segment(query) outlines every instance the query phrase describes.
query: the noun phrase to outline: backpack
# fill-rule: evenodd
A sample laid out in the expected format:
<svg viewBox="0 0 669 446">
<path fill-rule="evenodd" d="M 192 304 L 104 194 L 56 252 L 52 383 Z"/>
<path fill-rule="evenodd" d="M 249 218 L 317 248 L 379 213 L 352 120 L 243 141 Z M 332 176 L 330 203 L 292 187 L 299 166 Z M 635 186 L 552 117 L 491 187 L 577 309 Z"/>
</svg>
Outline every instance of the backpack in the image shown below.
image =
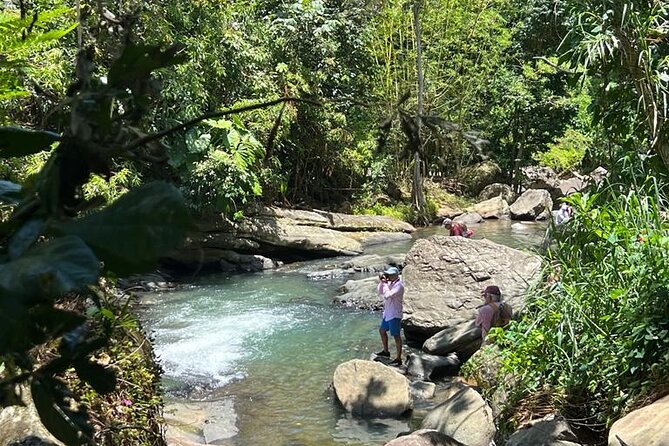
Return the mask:
<svg viewBox="0 0 669 446">
<path fill-rule="evenodd" d="M 507 325 L 511 320 L 513 316 L 513 312 L 512 308 L 510 304 L 506 302 L 491 302 L 490 304 L 494 311 L 493 320 L 492 318 L 491 327 L 503 327 Z"/>
</svg>

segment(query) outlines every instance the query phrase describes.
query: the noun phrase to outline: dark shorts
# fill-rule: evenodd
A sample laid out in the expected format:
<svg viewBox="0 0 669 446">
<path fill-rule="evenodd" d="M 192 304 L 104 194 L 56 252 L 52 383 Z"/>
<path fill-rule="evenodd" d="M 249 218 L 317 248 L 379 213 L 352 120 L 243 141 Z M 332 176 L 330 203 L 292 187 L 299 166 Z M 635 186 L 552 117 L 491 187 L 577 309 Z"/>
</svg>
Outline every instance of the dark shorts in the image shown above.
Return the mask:
<svg viewBox="0 0 669 446">
<path fill-rule="evenodd" d="M 381 326 L 380 324 L 380 329 L 385 331 L 389 331 L 392 336 L 399 336 L 401 327 L 401 318 L 395 318 L 388 321 L 382 319 Z"/>
</svg>

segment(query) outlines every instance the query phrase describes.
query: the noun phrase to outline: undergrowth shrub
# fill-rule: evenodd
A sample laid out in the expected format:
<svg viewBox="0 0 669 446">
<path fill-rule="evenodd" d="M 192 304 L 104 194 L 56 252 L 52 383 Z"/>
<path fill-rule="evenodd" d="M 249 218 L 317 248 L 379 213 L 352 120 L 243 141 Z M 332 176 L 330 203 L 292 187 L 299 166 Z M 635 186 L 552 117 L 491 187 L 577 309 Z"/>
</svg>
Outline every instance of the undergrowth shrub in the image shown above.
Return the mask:
<svg viewBox="0 0 669 446">
<path fill-rule="evenodd" d="M 519 421 L 519 410 L 530 406 L 537 395 L 543 395 L 542 403 L 560 411 L 572 422 L 603 434 L 613 421 L 633 409 L 659 396 L 669 381 L 669 229 L 660 212 L 667 205 L 661 187 L 652 176 L 641 186 L 609 185 L 592 194 L 572 195 L 566 200 L 574 207 L 575 215 L 560 233 L 554 249 L 548 252 L 546 276 L 550 279 L 530 295 L 523 319 L 513 324 L 503 333 L 497 333 L 496 341 L 503 349 L 503 371 L 515 381 L 501 428 L 512 430 Z"/>
</svg>

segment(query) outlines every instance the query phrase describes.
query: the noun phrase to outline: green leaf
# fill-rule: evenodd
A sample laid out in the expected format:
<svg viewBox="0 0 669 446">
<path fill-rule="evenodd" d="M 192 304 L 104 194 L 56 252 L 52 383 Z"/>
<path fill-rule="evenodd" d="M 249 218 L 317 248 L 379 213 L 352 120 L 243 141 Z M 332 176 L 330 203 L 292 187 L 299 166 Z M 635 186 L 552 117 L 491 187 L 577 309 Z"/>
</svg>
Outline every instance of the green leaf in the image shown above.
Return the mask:
<svg viewBox="0 0 669 446">
<path fill-rule="evenodd" d="M 71 393 L 63 383 L 53 378 L 43 377 L 33 379 L 31 386 L 32 397 L 43 425 L 59 440 L 69 446 L 85 444 L 89 442 L 93 432 L 92 428 L 88 422 L 88 416 L 85 406 L 79 405 L 78 410 L 72 410 L 68 399 L 73 398 Z"/>
<path fill-rule="evenodd" d="M 111 368 L 105 367 L 100 364 L 85 359 L 81 359 L 73 364 L 79 378 L 86 382 L 99 394 L 106 394 L 114 391 L 117 382 L 115 373 Z"/>
<path fill-rule="evenodd" d="M 17 204 L 20 200 L 20 194 L 22 189 L 20 185 L 9 181 L 4 180 L 0 180 L 0 201 L 9 204 Z"/>
<path fill-rule="evenodd" d="M 137 83 L 148 79 L 152 71 L 162 68 L 182 63 L 186 60 L 186 56 L 181 45 L 173 45 L 163 51 L 159 46 L 143 45 L 134 45 L 130 44 L 125 47 L 121 56 L 114 62 L 109 71 L 108 80 L 109 86 L 122 89 L 129 88 L 134 91 L 134 87 Z"/>
<path fill-rule="evenodd" d="M 99 262 L 89 247 L 78 237 L 66 236 L 43 243 L 25 252 L 20 258 L 0 265 L 0 293 L 5 295 L 23 298 L 28 302 L 35 302 L 49 298 L 55 298 L 88 285 L 96 282 L 99 276 Z"/>
<path fill-rule="evenodd" d="M 187 230 L 191 228 L 191 221 L 182 196 L 176 188 L 163 182 L 153 182 L 132 190 L 124 195 L 105 209 L 78 220 L 52 225 L 55 233 L 76 235 L 85 241 L 105 264 L 105 268 L 120 275 L 124 275 L 151 270 L 156 265 L 159 258 L 175 249 L 182 243 Z"/>
<path fill-rule="evenodd" d="M 60 140 L 61 136 L 53 132 L 39 131 L 16 127 L 0 127 L 0 158 L 6 158 L 19 157 L 37 153 L 49 149 L 50 145 Z"/>
</svg>

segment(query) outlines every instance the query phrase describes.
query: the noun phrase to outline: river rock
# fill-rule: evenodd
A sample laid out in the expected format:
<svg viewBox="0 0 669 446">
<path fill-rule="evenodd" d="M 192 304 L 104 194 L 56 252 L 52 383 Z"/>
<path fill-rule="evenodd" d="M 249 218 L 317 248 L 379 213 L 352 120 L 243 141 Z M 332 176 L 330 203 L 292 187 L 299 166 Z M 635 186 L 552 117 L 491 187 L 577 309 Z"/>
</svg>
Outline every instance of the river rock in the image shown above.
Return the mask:
<svg viewBox="0 0 669 446">
<path fill-rule="evenodd" d="M 541 262 L 540 258 L 532 254 L 497 244 L 488 240 L 474 240 L 461 237 L 451 237 L 444 235 L 436 235 L 426 239 L 418 239 L 406 257 L 406 264 L 402 276 L 405 286 L 404 313 L 403 328 L 407 336 L 422 341 L 444 329 L 475 318 L 478 306 L 482 304 L 481 292 L 485 286 L 494 284 L 500 287 L 504 299 L 510 302 L 516 312 L 520 312 L 524 305 L 524 294 L 529 285 L 538 279 Z"/>
<path fill-rule="evenodd" d="M 232 251 L 241 255 L 263 255 L 275 260 L 288 261 L 347 255 L 361 254 L 365 245 L 412 239 L 410 234 L 416 230 L 412 225 L 391 217 L 341 214 L 316 210 L 298 210 L 256 205 L 246 211 L 245 217 L 238 221 L 229 220 L 220 215 L 204 215 L 197 222 L 199 232 L 190 236 L 182 248 L 163 258 L 163 264 L 174 272 L 218 269 L 221 265 L 229 270 L 231 262 L 224 259 L 225 253 Z M 244 270 L 243 265 L 237 269 Z"/>
<path fill-rule="evenodd" d="M 669 419 L 669 394 L 651 404 L 640 409 L 633 411 L 624 417 L 616 421 L 611 427 L 608 438 L 608 446 L 634 446 L 638 445 L 649 446 L 666 446 L 669 438 L 669 425 L 667 422 Z"/>
<path fill-rule="evenodd" d="M 478 201 L 484 201 L 496 197 L 500 197 L 504 199 L 507 203 L 511 203 L 516 200 L 517 196 L 513 189 L 510 185 L 501 183 L 494 183 L 485 187 L 478 196 Z"/>
<path fill-rule="evenodd" d="M 489 446 L 495 435 L 496 431 L 491 410 L 478 392 L 470 388 L 465 388 L 446 401 L 429 412 L 421 424 L 421 429 L 435 429 L 469 446 Z"/>
<path fill-rule="evenodd" d="M 395 370 L 378 362 L 355 359 L 338 365 L 334 373 L 334 387 L 337 398 L 348 412 L 363 416 L 398 416 L 410 411 L 413 407 L 410 390 L 410 384 L 406 377 Z"/>
<path fill-rule="evenodd" d="M 348 236 L 343 232 L 323 227 L 313 225 L 298 225 L 286 219 L 274 219 L 266 217 L 258 217 L 251 219 L 247 219 L 239 223 L 237 228 L 239 236 L 256 240 L 268 253 L 276 253 L 286 255 L 286 250 L 305 251 L 317 256 L 351 255 L 360 254 L 363 249 L 361 243 Z"/>
<path fill-rule="evenodd" d="M 510 206 L 510 214 L 512 219 L 519 220 L 537 220 L 550 218 L 553 202 L 548 191 L 541 189 L 528 189 Z"/>
<path fill-rule="evenodd" d="M 357 256 L 343 262 L 339 266 L 340 268 L 353 270 L 355 272 L 372 272 L 376 273 L 384 271 L 389 266 L 393 266 L 398 267 L 401 271 L 404 266 L 406 254 L 398 253 L 399 254 L 381 255 L 374 254 Z"/>
<path fill-rule="evenodd" d="M 466 225 L 481 223 L 483 220 L 482 216 L 476 212 L 467 212 L 453 219 L 453 221 L 458 222 L 464 223 Z"/>
<path fill-rule="evenodd" d="M 363 309 L 373 311 L 383 310 L 383 298 L 377 294 L 377 287 L 379 280 L 377 276 L 356 280 L 349 280 L 339 289 L 343 294 L 333 298 L 333 304 L 341 307 Z"/>
<path fill-rule="evenodd" d="M 422 429 L 411 433 L 411 434 L 399 437 L 385 444 L 385 446 L 465 446 L 463 443 L 459 442 L 448 436 L 436 430 L 430 429 Z"/>
<path fill-rule="evenodd" d="M 454 354 L 446 356 L 440 356 L 420 353 L 410 354 L 407 359 L 407 374 L 422 379 L 432 379 L 447 375 L 455 375 L 461 364 L 459 358 Z"/>
<path fill-rule="evenodd" d="M 357 232 L 347 232 L 346 234 L 350 237 L 360 242 L 363 247 L 388 243 L 392 243 L 406 241 L 410 241 L 412 238 L 412 234 L 405 232 L 392 232 L 382 231 L 378 232 L 362 231 Z"/>
<path fill-rule="evenodd" d="M 422 348 L 425 352 L 435 355 L 447 355 L 453 353 L 462 361 L 466 360 L 474 354 L 479 348 L 482 342 L 482 335 L 481 328 L 475 325 L 473 320 L 468 320 L 451 326 L 438 332 L 426 340 L 423 344 Z"/>
<path fill-rule="evenodd" d="M 559 185 L 559 180 L 554 170 L 548 167 L 542 166 L 527 166 L 520 169 L 523 175 L 523 186 L 527 189 L 544 189 L 550 192 L 560 186 Z"/>
<path fill-rule="evenodd" d="M 436 388 L 436 384 L 433 382 L 422 381 L 412 381 L 410 385 L 410 389 L 412 397 L 414 400 L 418 399 L 425 400 L 433 398 L 435 394 Z"/>
<path fill-rule="evenodd" d="M 485 161 L 463 168 L 459 177 L 459 182 L 463 184 L 471 194 L 475 195 L 479 193 L 488 185 L 496 182 L 501 174 L 501 168 L 497 164 L 490 160 L 485 160 Z"/>
<path fill-rule="evenodd" d="M 232 398 L 208 401 L 189 401 L 185 403 L 171 401 L 165 402 L 164 416 L 166 427 L 166 440 L 169 445 L 182 446 L 191 446 L 216 443 L 233 437 L 239 432 L 236 426 L 237 418 Z"/>
<path fill-rule="evenodd" d="M 505 446 L 581 446 L 576 436 L 571 429 L 569 425 L 563 418 L 554 415 L 550 415 L 540 420 L 533 421 L 525 425 L 520 429 L 511 435 L 507 441 Z"/>
<path fill-rule="evenodd" d="M 225 272 L 257 272 L 274 269 L 282 265 L 283 262 L 273 260 L 269 258 L 260 255 L 244 254 L 240 254 L 233 251 L 225 250 L 221 250 L 219 253 L 221 270 Z"/>
<path fill-rule="evenodd" d="M 509 215 L 509 206 L 506 200 L 500 196 L 498 196 L 478 203 L 469 209 L 469 211 L 479 214 L 483 219 L 492 218 L 502 218 Z"/>
<path fill-rule="evenodd" d="M 43 425 L 35 407 L 32 401 L 29 388 L 25 386 L 20 386 L 22 406 L 17 405 L 0 408 L 0 445 L 7 445 L 54 446 L 62 446 L 64 445 L 48 432 L 48 431 Z"/>
</svg>

